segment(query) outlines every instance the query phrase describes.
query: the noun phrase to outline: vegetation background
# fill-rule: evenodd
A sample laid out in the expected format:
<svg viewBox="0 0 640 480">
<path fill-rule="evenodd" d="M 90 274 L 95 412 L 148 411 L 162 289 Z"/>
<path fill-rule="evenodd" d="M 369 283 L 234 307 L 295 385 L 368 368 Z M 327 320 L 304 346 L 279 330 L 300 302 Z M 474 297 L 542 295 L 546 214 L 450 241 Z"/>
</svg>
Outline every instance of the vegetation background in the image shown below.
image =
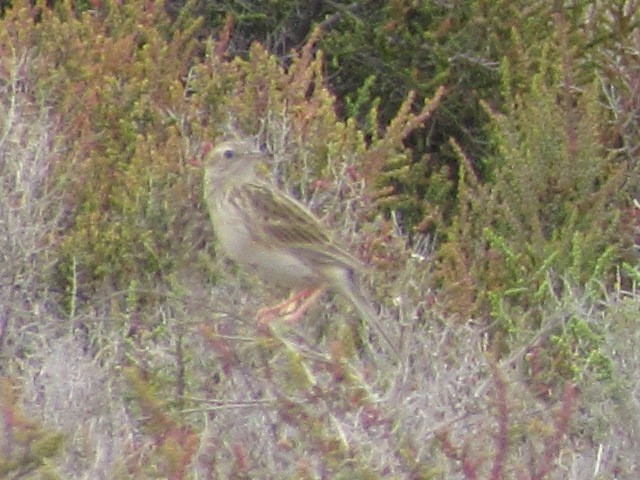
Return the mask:
<svg viewBox="0 0 640 480">
<path fill-rule="evenodd" d="M 640 2 L 633 0 L 465 0 L 455 1 L 375 0 L 349 3 L 337 0 L 217 1 L 36 1 L 0 1 L 0 477 L 14 479 L 217 479 L 637 479 L 640 475 L 640 306 L 638 258 L 640 115 Z M 261 332 L 252 318 L 258 308 L 286 294 L 230 266 L 219 256 L 202 199 L 200 170 L 192 166 L 204 144 L 233 128 L 254 136 L 275 158 L 266 175 L 310 206 L 373 269 L 363 280 L 400 355 L 393 354 L 341 299 L 329 296 L 298 325 L 275 324 Z"/>
</svg>

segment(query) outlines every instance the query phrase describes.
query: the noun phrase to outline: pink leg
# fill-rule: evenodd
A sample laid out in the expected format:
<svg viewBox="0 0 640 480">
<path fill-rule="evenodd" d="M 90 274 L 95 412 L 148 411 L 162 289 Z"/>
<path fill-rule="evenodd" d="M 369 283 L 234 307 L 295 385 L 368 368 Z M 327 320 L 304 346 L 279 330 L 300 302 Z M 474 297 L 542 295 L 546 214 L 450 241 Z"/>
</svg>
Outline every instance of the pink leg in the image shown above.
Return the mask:
<svg viewBox="0 0 640 480">
<path fill-rule="evenodd" d="M 325 288 L 317 289 L 305 289 L 295 294 L 285 301 L 272 307 L 267 307 L 260 309 L 257 313 L 256 317 L 259 324 L 264 325 L 278 317 L 284 317 L 286 321 L 294 323 L 298 321 L 309 307 L 325 290 Z M 291 312 L 291 305 L 295 306 Z"/>
<path fill-rule="evenodd" d="M 323 287 L 311 291 L 303 302 L 299 304 L 293 312 L 289 313 L 285 316 L 285 320 L 290 323 L 295 323 L 299 321 L 306 311 L 327 289 Z"/>
</svg>

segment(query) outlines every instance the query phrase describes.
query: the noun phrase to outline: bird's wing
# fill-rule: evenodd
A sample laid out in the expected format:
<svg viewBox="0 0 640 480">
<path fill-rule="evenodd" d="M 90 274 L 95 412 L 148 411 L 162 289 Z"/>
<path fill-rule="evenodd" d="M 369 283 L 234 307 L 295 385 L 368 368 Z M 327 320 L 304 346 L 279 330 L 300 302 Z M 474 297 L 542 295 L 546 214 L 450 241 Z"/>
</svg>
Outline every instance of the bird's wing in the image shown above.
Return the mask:
<svg viewBox="0 0 640 480">
<path fill-rule="evenodd" d="M 335 245 L 330 236 L 326 233 L 326 229 L 306 207 L 299 202 L 266 185 L 258 183 L 247 183 L 235 188 L 231 199 L 236 205 L 239 211 L 244 212 L 249 230 L 261 243 L 288 250 L 300 257 L 318 265 L 338 263 L 349 269 L 359 269 L 363 267 L 358 260 L 347 252 Z"/>
</svg>

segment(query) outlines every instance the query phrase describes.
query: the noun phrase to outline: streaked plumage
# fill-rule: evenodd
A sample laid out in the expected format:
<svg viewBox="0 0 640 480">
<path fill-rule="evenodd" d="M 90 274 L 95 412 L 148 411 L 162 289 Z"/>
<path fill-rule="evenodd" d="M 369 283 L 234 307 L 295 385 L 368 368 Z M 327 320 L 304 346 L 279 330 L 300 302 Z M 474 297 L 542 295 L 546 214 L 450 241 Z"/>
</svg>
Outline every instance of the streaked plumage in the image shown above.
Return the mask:
<svg viewBox="0 0 640 480">
<path fill-rule="evenodd" d="M 376 314 L 353 281 L 353 272 L 363 267 L 361 262 L 335 243 L 328 234 L 326 229 L 306 207 L 296 200 L 259 179 L 255 169 L 256 165 L 267 158 L 250 140 L 222 141 L 208 153 L 205 162 L 205 195 L 214 229 L 222 249 L 227 256 L 241 265 L 251 267 L 267 281 L 298 289 L 316 289 L 333 288 L 348 298 L 365 318 L 376 326 L 391 346 L 395 349 L 377 323 Z"/>
</svg>

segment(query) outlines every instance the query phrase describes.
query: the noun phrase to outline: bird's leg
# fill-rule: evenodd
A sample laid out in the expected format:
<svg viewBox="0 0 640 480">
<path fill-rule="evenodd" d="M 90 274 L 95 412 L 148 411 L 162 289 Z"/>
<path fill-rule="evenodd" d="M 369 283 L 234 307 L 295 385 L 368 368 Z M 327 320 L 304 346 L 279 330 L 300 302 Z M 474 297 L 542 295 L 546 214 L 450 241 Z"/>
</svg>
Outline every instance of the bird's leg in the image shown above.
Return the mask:
<svg viewBox="0 0 640 480">
<path fill-rule="evenodd" d="M 314 289 L 309 292 L 304 299 L 296 308 L 293 312 L 289 313 L 285 316 L 285 320 L 290 323 L 297 323 L 304 314 L 309 307 L 326 291 L 326 287 L 322 287 L 320 288 Z"/>
<path fill-rule="evenodd" d="M 257 312 L 256 317 L 259 324 L 266 324 L 278 317 L 288 314 L 287 310 L 294 304 L 307 297 L 313 293 L 313 289 L 305 289 L 289 297 L 288 299 L 276 305 L 262 308 Z"/>
<path fill-rule="evenodd" d="M 294 323 L 298 321 L 309 307 L 326 289 L 324 288 L 317 288 L 315 289 L 305 289 L 293 295 L 288 299 L 281 303 L 274 306 L 262 308 L 257 313 L 256 318 L 259 324 L 264 325 L 278 317 L 284 317 L 287 322 Z M 291 312 L 291 306 L 297 304 Z"/>
</svg>

